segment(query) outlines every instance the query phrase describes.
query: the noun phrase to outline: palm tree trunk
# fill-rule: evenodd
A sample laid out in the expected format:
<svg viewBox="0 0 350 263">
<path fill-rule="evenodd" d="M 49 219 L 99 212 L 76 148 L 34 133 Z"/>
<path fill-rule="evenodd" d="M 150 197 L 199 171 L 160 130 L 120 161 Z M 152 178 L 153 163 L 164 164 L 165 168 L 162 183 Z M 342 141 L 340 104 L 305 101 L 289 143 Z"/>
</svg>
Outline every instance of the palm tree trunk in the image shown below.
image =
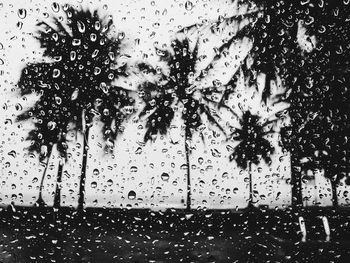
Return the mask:
<svg viewBox="0 0 350 263">
<path fill-rule="evenodd" d="M 58 169 L 57 180 L 55 193 L 54 200 L 54 208 L 58 209 L 60 207 L 61 201 L 61 188 L 62 178 L 63 166 L 63 162 L 64 161 L 60 160 Z"/>
<path fill-rule="evenodd" d="M 50 149 L 48 155 L 46 165 L 41 179 L 39 191 L 39 195 L 37 200 L 36 203 L 39 207 L 44 207 L 45 205 L 45 201 L 43 200 L 42 193 L 44 186 L 43 188 L 44 181 L 48 167 L 50 158 L 51 157 L 52 149 Z"/>
<path fill-rule="evenodd" d="M 78 205 L 78 211 L 81 212 L 82 212 L 84 208 L 85 195 L 85 191 L 86 171 L 87 167 L 88 147 L 88 142 L 89 132 L 89 128 L 87 125 L 86 128 L 84 135 L 83 152 L 82 166 L 80 182 L 79 194 Z"/>
<path fill-rule="evenodd" d="M 337 183 L 331 180 L 332 196 L 332 203 L 334 208 L 338 208 L 339 204 L 338 202 L 337 187 Z"/>
<path fill-rule="evenodd" d="M 249 201 L 248 205 L 250 209 L 253 205 L 253 190 L 252 173 L 252 162 L 249 162 L 249 189 Z"/>
<path fill-rule="evenodd" d="M 191 207 L 191 190 L 190 171 L 190 167 L 189 154 L 190 150 L 188 145 L 188 141 L 190 137 L 190 132 L 188 128 L 186 126 L 185 133 L 185 153 L 186 157 L 187 173 L 187 193 L 186 206 L 186 210 L 189 211 L 190 211 Z"/>
</svg>

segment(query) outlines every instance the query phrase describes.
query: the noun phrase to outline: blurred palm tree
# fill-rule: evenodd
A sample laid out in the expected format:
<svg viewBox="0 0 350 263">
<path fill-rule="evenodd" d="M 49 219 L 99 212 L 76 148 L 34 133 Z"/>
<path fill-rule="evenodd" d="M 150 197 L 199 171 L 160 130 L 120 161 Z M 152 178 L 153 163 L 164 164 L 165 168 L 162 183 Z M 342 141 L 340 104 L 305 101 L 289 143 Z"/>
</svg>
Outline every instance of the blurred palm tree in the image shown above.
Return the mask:
<svg viewBox="0 0 350 263">
<path fill-rule="evenodd" d="M 234 73 L 230 82 L 231 88 L 227 90 L 226 97 L 236 88 L 241 71 L 252 85 L 257 82 L 257 76 L 265 74 L 265 84 L 261 99 L 265 103 L 271 95 L 271 84 L 280 77 L 287 90 L 282 98 L 290 103 L 289 113 L 292 125 L 288 129 L 290 145 L 292 173 L 292 203 L 294 207 L 302 206 L 301 181 L 301 175 L 299 171 L 301 156 L 300 148 L 298 142 L 299 131 L 309 113 L 305 109 L 312 111 L 317 104 L 316 97 L 310 97 L 309 79 L 308 70 L 299 70 L 305 63 L 303 50 L 300 44 L 300 33 L 303 25 L 307 25 L 307 34 L 313 34 L 317 29 L 312 22 L 318 5 L 317 1 L 274 0 L 270 1 L 264 0 L 232 0 L 232 7 L 235 15 L 222 17 L 210 24 L 210 29 L 214 34 L 232 27 L 230 34 L 222 40 L 222 44 L 218 45 L 214 61 L 221 59 L 232 45 L 246 38 L 250 39 L 252 45 L 247 55 L 241 62 L 238 69 Z M 193 25 L 182 29 L 186 31 L 194 27 Z M 311 39 L 309 45 L 313 45 Z"/>
<path fill-rule="evenodd" d="M 121 76 L 126 76 L 126 65 L 118 66 L 116 61 L 119 55 L 120 39 L 115 39 L 112 34 L 112 19 L 99 16 L 97 10 L 92 13 L 88 10 L 76 9 L 64 4 L 63 9 L 66 15 L 65 22 L 62 18 L 54 17 L 52 26 L 45 22 L 37 23 L 40 27 L 37 38 L 43 50 L 43 55 L 47 62 L 29 64 L 23 70 L 18 85 L 20 87 L 22 96 L 34 93 L 40 96 L 39 100 L 25 112 L 18 117 L 19 121 L 35 119 L 35 127 L 30 131 L 27 139 L 31 141 L 28 151 L 39 153 L 39 158 L 42 162 L 46 157 L 47 163 L 41 182 L 38 202 L 41 206 L 44 202 L 42 198 L 43 182 L 49 160 L 55 144 L 60 156 L 60 160 L 57 178 L 57 183 L 54 200 L 54 207 L 60 207 L 60 193 L 63 165 L 67 158 L 67 151 L 70 132 L 80 133 L 84 136 L 82 166 L 81 170 L 79 194 L 78 209 L 82 211 L 84 204 L 86 168 L 88 149 L 89 129 L 92 125 L 93 118 L 97 116 L 103 125 L 104 139 L 112 145 L 123 123 L 129 112 L 125 109 L 133 104 L 133 100 L 129 96 L 127 90 L 113 85 L 112 81 Z"/>
<path fill-rule="evenodd" d="M 349 183 L 349 158 L 350 154 L 348 136 L 349 126 L 350 98 L 348 85 L 349 81 L 350 61 L 350 51 L 347 47 L 350 38 L 349 21 L 350 4 L 340 0 L 326 1 L 321 4 L 312 0 L 308 3 L 315 6 L 309 10 L 312 17 L 312 23 L 306 25 L 307 32 L 316 39 L 315 48 L 311 52 L 303 54 L 304 58 L 300 64 L 304 67 L 298 73 L 295 85 L 288 99 L 293 102 L 292 117 L 299 115 L 299 117 L 294 117 L 294 124 L 298 135 L 287 142 L 295 141 L 294 145 L 288 145 L 297 149 L 298 156 L 310 159 L 308 165 L 316 169 L 324 169 L 325 178 L 330 179 L 332 186 L 333 206 L 338 207 L 337 186 L 345 176 Z M 300 84 L 302 79 L 307 80 L 305 89 Z M 291 135 L 292 127 L 284 132 Z"/>
<path fill-rule="evenodd" d="M 235 160 L 238 166 L 243 169 L 248 169 L 249 175 L 249 207 L 253 207 L 253 193 L 252 170 L 252 164 L 258 165 L 262 158 L 267 164 L 271 163 L 271 156 L 275 150 L 271 143 L 265 136 L 274 132 L 271 128 L 267 128 L 277 120 L 272 120 L 263 122 L 259 116 L 252 114 L 249 110 L 244 112 L 241 119 L 239 120 L 240 128 L 232 127 L 233 131 L 229 138 L 231 140 L 237 141 L 239 142 L 229 157 L 231 161 Z"/>
<path fill-rule="evenodd" d="M 139 68 L 146 73 L 151 73 L 155 80 L 144 82 L 140 87 L 145 106 L 140 114 L 140 118 L 147 114 L 146 131 L 144 138 L 146 142 L 153 139 L 159 134 L 165 135 L 170 127 L 177 109 L 182 106 L 181 117 L 184 123 L 185 150 L 187 169 L 187 200 L 186 207 L 188 211 L 191 207 L 190 159 L 189 161 L 190 149 L 190 142 L 195 131 L 203 125 L 203 116 L 205 116 L 209 122 L 224 132 L 223 128 L 219 123 L 220 118 L 215 109 L 223 107 L 229 110 L 229 107 L 225 106 L 221 100 L 217 100 L 213 98 L 214 94 L 220 94 L 217 87 L 204 88 L 200 85 L 196 85 L 207 75 L 202 71 L 198 72 L 196 66 L 198 59 L 198 40 L 192 50 L 190 46 L 190 40 L 187 38 L 181 39 L 177 38 L 171 42 L 171 50 L 156 50 L 159 56 L 161 61 L 165 62 L 170 71 L 165 74 L 161 68 L 156 68 L 144 63 L 139 63 Z"/>
<path fill-rule="evenodd" d="M 307 25 L 307 34 L 313 34 L 316 29 L 312 23 L 317 3 L 314 1 L 297 1 L 289 0 L 285 1 L 277 0 L 272 1 L 260 0 L 255 0 L 241 1 L 234 1 L 236 8 L 240 6 L 245 6 L 249 11 L 241 16 L 228 17 L 218 22 L 224 26 L 241 25 L 240 30 L 225 41 L 218 49 L 218 53 L 214 60 L 221 58 L 223 51 L 238 40 L 248 37 L 252 42 L 252 46 L 247 56 L 241 63 L 240 67 L 245 75 L 252 83 L 256 82 L 257 77 L 261 74 L 266 75 L 265 80 L 264 91 L 262 95 L 262 101 L 266 103 L 267 99 L 271 96 L 271 83 L 276 81 L 279 76 L 286 88 L 286 92 L 280 99 L 290 102 L 289 115 L 291 119 L 291 125 L 288 131 L 290 134 L 289 140 L 290 144 L 289 150 L 291 154 L 292 180 L 292 203 L 294 207 L 300 207 L 302 204 L 301 181 L 300 169 L 303 152 L 300 145 L 300 131 L 310 112 L 314 112 L 319 102 L 317 91 L 311 96 L 309 73 L 311 68 L 305 67 L 304 52 L 300 44 L 300 35 L 302 27 Z M 232 85 L 234 88 L 237 84 L 238 78 L 237 74 L 232 77 Z M 244 23 L 243 18 L 249 18 L 251 23 Z M 309 39 L 310 45 L 314 43 Z M 303 70 L 299 69 L 303 66 Z"/>
</svg>

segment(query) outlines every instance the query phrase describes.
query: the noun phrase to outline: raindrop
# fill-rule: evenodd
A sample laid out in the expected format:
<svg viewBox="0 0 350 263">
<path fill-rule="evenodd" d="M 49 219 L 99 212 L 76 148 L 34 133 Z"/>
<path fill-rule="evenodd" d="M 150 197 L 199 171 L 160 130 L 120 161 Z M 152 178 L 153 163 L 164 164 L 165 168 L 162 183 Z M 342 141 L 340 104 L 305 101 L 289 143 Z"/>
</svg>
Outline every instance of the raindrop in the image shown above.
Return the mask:
<svg viewBox="0 0 350 263">
<path fill-rule="evenodd" d="M 18 104 L 15 104 L 15 107 L 16 111 L 22 111 L 23 107 L 20 103 L 16 103 Z"/>
<path fill-rule="evenodd" d="M 124 32 L 120 32 L 118 35 L 118 39 L 121 40 L 123 40 L 125 37 L 125 33 Z"/>
<path fill-rule="evenodd" d="M 53 78 L 58 78 L 60 74 L 61 73 L 59 69 L 54 69 L 53 72 Z"/>
<path fill-rule="evenodd" d="M 3 59 L 0 58 L 0 65 L 4 65 L 4 63 Z"/>
<path fill-rule="evenodd" d="M 56 104 L 59 105 L 62 103 L 62 98 L 57 96 L 56 95 L 55 100 Z"/>
<path fill-rule="evenodd" d="M 19 18 L 24 19 L 25 18 L 27 14 L 27 10 L 23 8 L 22 8 L 20 9 L 19 9 L 17 13 Z"/>
<path fill-rule="evenodd" d="M 79 39 L 73 39 L 72 44 L 73 46 L 77 46 L 81 45 L 81 40 Z"/>
<path fill-rule="evenodd" d="M 50 123 L 49 121 L 47 125 L 49 130 L 54 130 L 56 128 L 57 124 L 56 122 L 50 121 Z"/>
<path fill-rule="evenodd" d="M 71 96 L 71 100 L 73 101 L 77 99 L 79 94 L 79 90 L 77 87 L 73 92 Z"/>
<path fill-rule="evenodd" d="M 101 28 L 101 25 L 99 21 L 96 21 L 94 27 L 95 25 L 95 29 L 98 30 Z"/>
<path fill-rule="evenodd" d="M 95 67 L 94 70 L 94 75 L 99 75 L 101 72 L 101 68 L 97 67 Z"/>
<path fill-rule="evenodd" d="M 55 11 L 55 13 L 59 12 L 60 8 L 59 4 L 57 2 L 53 2 L 51 6 L 51 7 L 54 13 Z"/>
<path fill-rule="evenodd" d="M 32 180 L 33 185 L 34 184 L 38 182 L 38 178 L 36 177 L 35 176 Z"/>
<path fill-rule="evenodd" d="M 96 183 L 95 181 L 91 183 L 91 188 L 96 188 L 97 186 L 97 181 Z"/>
<path fill-rule="evenodd" d="M 98 49 L 95 49 L 93 53 L 92 54 L 92 58 L 94 58 L 98 55 L 99 51 Z"/>
<path fill-rule="evenodd" d="M 19 30 L 21 30 L 23 26 L 23 22 L 18 22 L 16 25 Z"/>
<path fill-rule="evenodd" d="M 191 1 L 186 1 L 185 5 L 185 9 L 188 11 L 191 11 L 193 9 L 194 5 Z"/>
<path fill-rule="evenodd" d="M 164 181 L 168 181 L 170 176 L 169 175 L 168 173 L 162 173 L 161 175 L 161 179 Z"/>
<path fill-rule="evenodd" d="M 109 186 L 112 186 L 113 184 L 113 180 L 111 179 L 110 178 L 107 182 L 108 187 Z"/>
<path fill-rule="evenodd" d="M 8 155 L 14 158 L 16 158 L 17 153 L 15 153 L 17 152 L 13 150 L 9 152 L 8 151 Z"/>
<path fill-rule="evenodd" d="M 93 175 L 96 176 L 98 176 L 100 172 L 99 171 L 99 170 L 95 168 L 93 171 Z"/>
<path fill-rule="evenodd" d="M 59 37 L 57 33 L 53 33 L 52 36 L 53 39 L 56 43 L 58 41 Z"/>
<path fill-rule="evenodd" d="M 131 166 L 130 168 L 130 172 L 135 173 L 139 170 L 138 169 L 136 166 Z"/>
<path fill-rule="evenodd" d="M 77 23 L 79 32 L 82 33 L 86 32 L 85 31 L 85 24 L 83 22 L 79 21 Z"/>
<path fill-rule="evenodd" d="M 130 200 L 134 200 L 136 198 L 136 194 L 135 191 L 131 191 L 133 190 L 129 191 L 128 195 L 128 199 Z"/>
<path fill-rule="evenodd" d="M 97 35 L 95 33 L 91 33 L 90 36 L 90 40 L 93 42 L 95 42 L 97 38 Z"/>
<path fill-rule="evenodd" d="M 138 147 L 135 152 L 135 154 L 141 154 L 142 152 L 142 148 L 140 147 Z"/>
<path fill-rule="evenodd" d="M 5 119 L 4 124 L 6 125 L 9 124 L 7 125 L 12 125 L 12 123 L 13 123 L 11 119 Z"/>
</svg>

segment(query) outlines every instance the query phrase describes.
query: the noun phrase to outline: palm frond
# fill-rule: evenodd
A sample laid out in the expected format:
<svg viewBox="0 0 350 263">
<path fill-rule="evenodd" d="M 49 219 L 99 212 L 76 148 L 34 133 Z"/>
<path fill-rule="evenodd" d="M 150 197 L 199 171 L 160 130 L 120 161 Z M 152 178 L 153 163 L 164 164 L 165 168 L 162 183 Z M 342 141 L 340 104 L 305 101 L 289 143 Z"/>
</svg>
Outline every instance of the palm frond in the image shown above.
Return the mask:
<svg viewBox="0 0 350 263">
<path fill-rule="evenodd" d="M 112 121 L 119 126 L 126 116 L 119 110 L 125 105 L 133 102 L 127 95 L 128 91 L 116 90 L 111 83 L 120 76 L 127 76 L 127 65 L 125 64 L 120 67 L 115 66 L 119 53 L 120 41 L 112 36 L 112 20 L 99 16 L 96 10 L 92 12 L 90 10 L 76 9 L 67 5 L 64 9 L 65 18 L 52 17 L 52 24 L 42 21 L 38 23 L 38 34 L 36 38 L 39 42 L 42 49 L 44 57 L 51 59 L 51 63 L 43 63 L 29 64 L 23 69 L 18 83 L 22 96 L 32 93 L 37 93 L 41 97 L 28 111 L 17 118 L 18 121 L 26 121 L 32 117 L 36 120 L 35 129 L 29 133 L 28 140 L 35 142 L 29 150 L 38 152 L 42 145 L 50 147 L 57 143 L 57 148 L 62 156 L 66 156 L 68 125 L 74 128 L 77 133 L 85 131 L 83 115 L 91 121 L 95 114 L 102 116 L 101 120 L 104 124 L 105 139 L 115 139 L 117 133 L 109 131 Z M 99 104 L 100 106 L 96 112 L 95 106 Z"/>
</svg>

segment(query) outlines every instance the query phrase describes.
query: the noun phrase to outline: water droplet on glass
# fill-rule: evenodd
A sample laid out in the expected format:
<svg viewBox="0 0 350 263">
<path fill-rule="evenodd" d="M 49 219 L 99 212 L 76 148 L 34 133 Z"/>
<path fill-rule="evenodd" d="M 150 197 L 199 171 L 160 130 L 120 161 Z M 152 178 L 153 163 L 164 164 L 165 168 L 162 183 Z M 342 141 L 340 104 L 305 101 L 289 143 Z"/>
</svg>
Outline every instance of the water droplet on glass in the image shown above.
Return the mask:
<svg viewBox="0 0 350 263">
<path fill-rule="evenodd" d="M 191 11 L 192 10 L 194 6 L 192 2 L 190 1 L 186 1 L 185 5 L 185 9 L 188 11 Z"/>
<path fill-rule="evenodd" d="M 62 103 L 62 98 L 57 96 L 56 95 L 55 100 L 56 104 L 59 105 Z"/>
<path fill-rule="evenodd" d="M 170 176 L 169 175 L 168 173 L 162 173 L 161 175 L 161 179 L 164 181 L 168 181 Z"/>
<path fill-rule="evenodd" d="M 96 188 L 97 186 L 97 181 L 96 183 L 95 181 L 91 183 L 91 188 Z"/>
<path fill-rule="evenodd" d="M 15 106 L 16 111 L 22 111 L 23 107 L 20 103 L 16 103 Z"/>
<path fill-rule="evenodd" d="M 142 152 L 142 148 L 140 147 L 139 146 L 135 152 L 135 154 L 141 154 Z"/>
<path fill-rule="evenodd" d="M 19 30 L 21 30 L 23 26 L 23 22 L 18 22 L 16 25 Z"/>
<path fill-rule="evenodd" d="M 97 67 L 95 67 L 94 70 L 94 75 L 99 75 L 101 72 L 101 68 Z"/>
<path fill-rule="evenodd" d="M 16 153 L 17 155 L 16 151 L 12 150 L 13 151 L 8 152 L 8 155 L 14 158 L 16 158 Z"/>
<path fill-rule="evenodd" d="M 59 4 L 57 2 L 53 2 L 51 6 L 51 7 L 54 13 L 55 11 L 55 13 L 59 12 L 60 8 Z"/>
<path fill-rule="evenodd" d="M 101 28 L 101 23 L 98 21 L 96 21 L 94 27 L 95 25 L 95 29 L 98 30 Z"/>
<path fill-rule="evenodd" d="M 111 179 L 110 178 L 107 182 L 108 187 L 109 186 L 112 186 L 113 184 L 113 180 Z"/>
<path fill-rule="evenodd" d="M 22 8 L 20 9 L 19 9 L 17 13 L 19 18 L 24 19 L 25 18 L 27 14 L 27 10 L 23 8 Z"/>
<path fill-rule="evenodd" d="M 136 166 L 131 166 L 130 168 L 130 172 L 135 173 L 139 170 L 138 169 Z"/>
<path fill-rule="evenodd" d="M 83 23 L 84 22 L 78 21 L 77 22 L 78 29 L 80 33 L 84 33 L 85 31 L 85 24 Z"/>
<path fill-rule="evenodd" d="M 128 194 L 128 199 L 130 200 L 134 200 L 136 198 L 136 194 L 134 190 L 133 192 L 132 189 Z"/>
<path fill-rule="evenodd" d="M 96 176 L 98 176 L 100 172 L 99 171 L 99 170 L 95 168 L 93 171 L 93 175 Z"/>
<path fill-rule="evenodd" d="M 81 45 L 81 40 L 79 39 L 73 39 L 72 44 L 73 46 L 77 46 Z"/>
<path fill-rule="evenodd" d="M 121 40 L 123 40 L 125 37 L 125 33 L 124 32 L 120 32 L 118 35 L 118 39 Z"/>
<path fill-rule="evenodd" d="M 56 128 L 57 124 L 56 122 L 52 121 L 50 121 L 50 123 L 49 121 L 47 125 L 49 130 L 54 130 Z"/>
<path fill-rule="evenodd" d="M 71 96 L 71 100 L 73 101 L 77 99 L 79 94 L 79 90 L 77 87 L 73 92 Z"/>
<path fill-rule="evenodd" d="M 54 69 L 53 72 L 53 78 L 58 78 L 59 77 L 61 72 L 60 71 L 59 69 Z"/>
<path fill-rule="evenodd" d="M 93 42 L 95 42 L 97 38 L 97 35 L 95 33 L 91 33 L 90 36 L 90 40 Z"/>
</svg>

